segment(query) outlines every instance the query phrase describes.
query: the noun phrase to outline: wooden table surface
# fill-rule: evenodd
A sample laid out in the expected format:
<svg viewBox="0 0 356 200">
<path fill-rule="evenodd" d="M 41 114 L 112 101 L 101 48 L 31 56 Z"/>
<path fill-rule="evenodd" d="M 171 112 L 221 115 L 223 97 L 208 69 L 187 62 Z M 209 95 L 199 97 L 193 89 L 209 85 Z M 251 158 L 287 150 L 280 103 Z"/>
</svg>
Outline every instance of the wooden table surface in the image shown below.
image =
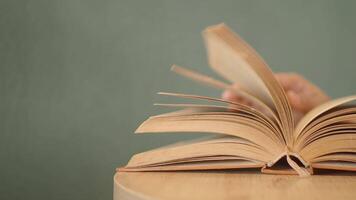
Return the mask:
<svg viewBox="0 0 356 200">
<path fill-rule="evenodd" d="M 206 200 L 213 199 L 225 200 L 246 199 L 306 199 L 325 200 L 332 199 L 336 200 L 343 199 L 356 199 L 356 174 L 314 175 L 310 177 L 302 178 L 297 176 L 281 175 L 269 175 L 252 172 L 234 172 L 181 172 L 177 173 L 173 172 L 134 172 L 116 173 L 114 177 L 114 200 L 141 199 L 170 199 L 174 200 L 195 199 L 202 199 Z"/>
</svg>

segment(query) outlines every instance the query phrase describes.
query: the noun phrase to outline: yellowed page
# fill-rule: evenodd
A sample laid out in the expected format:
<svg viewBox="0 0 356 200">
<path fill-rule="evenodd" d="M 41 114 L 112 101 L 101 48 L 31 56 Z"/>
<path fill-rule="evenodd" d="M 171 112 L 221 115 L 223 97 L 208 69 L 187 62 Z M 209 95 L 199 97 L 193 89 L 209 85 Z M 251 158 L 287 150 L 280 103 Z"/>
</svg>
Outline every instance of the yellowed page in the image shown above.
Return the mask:
<svg viewBox="0 0 356 200">
<path fill-rule="evenodd" d="M 320 162 L 312 163 L 311 165 L 313 168 L 324 169 L 340 170 L 347 171 L 356 171 L 356 163 L 354 162 L 349 162 L 331 161 L 326 161 L 324 162 Z"/>
<path fill-rule="evenodd" d="M 165 92 L 160 92 L 157 94 L 168 96 L 175 96 L 175 97 L 192 99 L 205 100 L 210 102 L 219 103 L 224 103 L 229 105 L 232 112 L 233 111 L 242 110 L 246 112 L 253 113 L 258 116 L 265 119 L 275 126 L 277 129 L 277 125 L 280 129 L 280 124 L 279 121 L 274 121 L 273 119 L 269 119 L 269 117 L 261 111 L 249 106 L 242 104 L 238 102 L 234 102 L 218 98 L 211 97 L 198 95 L 190 94 L 177 93 Z M 283 131 L 279 129 L 277 134 L 282 134 L 281 131 Z M 156 104 L 154 105 L 158 105 L 160 104 Z"/>
<path fill-rule="evenodd" d="M 177 65 L 173 65 L 170 70 L 180 75 L 207 85 L 214 87 L 218 89 L 226 89 L 230 87 L 230 84 L 228 84 L 218 80 L 216 80 L 210 77 L 193 71 Z"/>
<path fill-rule="evenodd" d="M 355 138 L 356 131 L 351 131 L 340 134 L 331 135 L 327 137 L 321 138 L 315 141 L 301 150 L 299 155 L 305 160 L 309 162 L 318 157 L 324 155 L 335 153 L 349 152 L 356 153 L 356 136 Z"/>
<path fill-rule="evenodd" d="M 237 116 L 243 116 L 248 118 L 253 119 L 263 124 L 271 130 L 271 134 L 276 135 L 281 143 L 282 145 L 283 143 L 284 145 L 282 135 L 278 134 L 280 130 L 278 128 L 270 119 L 262 116 L 257 113 L 253 112 L 254 110 L 245 109 L 242 107 L 240 108 L 223 106 L 215 105 L 193 104 L 167 104 L 157 103 L 153 105 L 168 107 L 182 108 L 190 110 L 199 109 L 204 109 L 204 112 L 206 112 L 218 114 Z M 179 115 L 177 112 L 175 116 Z M 186 113 L 181 113 L 184 114 L 188 114 Z"/>
<path fill-rule="evenodd" d="M 263 130 L 263 125 L 259 123 L 254 120 L 247 119 L 244 117 L 233 116 L 213 115 L 189 115 L 187 116 L 175 116 L 155 117 L 151 117 L 144 122 L 140 126 L 136 131 L 138 133 L 142 133 L 149 132 L 153 133 L 164 132 L 193 132 L 214 133 L 218 133 L 228 135 L 237 136 L 246 139 L 266 148 L 270 149 L 275 152 L 276 156 L 280 154 L 280 152 L 284 150 L 280 143 L 273 139 L 272 134 L 267 134 L 268 131 L 265 127 Z"/>
<path fill-rule="evenodd" d="M 331 134 L 335 134 L 339 131 L 351 131 L 355 129 L 356 123 L 356 108 L 350 108 L 344 109 L 338 111 L 334 111 L 319 117 L 313 121 L 305 128 L 300 136 L 296 141 L 294 147 L 294 152 L 298 152 L 310 143 L 322 137 L 325 137 Z"/>
<path fill-rule="evenodd" d="M 356 107 L 334 107 L 333 111 L 322 115 L 316 118 L 305 127 L 302 132 L 302 135 L 299 135 L 298 140 L 295 141 L 295 146 L 297 146 L 303 144 L 306 140 L 310 140 L 311 139 L 321 131 L 327 129 L 332 128 L 339 125 L 328 126 L 334 121 L 336 117 L 339 117 L 352 114 L 356 114 Z M 341 124 L 342 127 L 349 126 L 350 124 L 344 125 L 346 124 Z"/>
<path fill-rule="evenodd" d="M 181 75 L 206 85 L 219 89 L 228 90 L 233 91 L 236 95 L 244 98 L 253 103 L 253 104 L 256 108 L 257 109 L 264 113 L 268 116 L 272 118 L 272 120 L 279 122 L 279 120 L 274 111 L 262 101 L 256 97 L 241 89 L 237 89 L 233 87 L 229 84 L 216 80 L 210 77 L 176 65 L 173 65 L 171 69 L 174 72 Z"/>
<path fill-rule="evenodd" d="M 311 162 L 312 163 L 318 162 L 331 161 L 340 161 L 351 162 L 355 162 L 356 164 L 356 153 L 352 153 L 342 152 L 341 153 L 337 153 L 325 155 L 314 158 Z"/>
<path fill-rule="evenodd" d="M 354 124 L 344 124 L 328 126 L 319 130 L 312 134 L 312 137 L 308 138 L 307 139 L 303 144 L 302 148 L 303 148 L 313 142 L 323 137 L 326 137 L 333 134 L 338 134 L 347 133 L 356 130 L 356 123 Z"/>
<path fill-rule="evenodd" d="M 229 81 L 234 82 L 238 82 L 242 87 L 245 90 L 262 101 L 277 113 L 281 122 L 287 144 L 291 145 L 293 141 L 292 140 L 293 124 L 294 122 L 290 106 L 282 88 L 265 62 L 250 46 L 237 35 L 230 30 L 225 24 L 219 24 L 219 25 L 208 27 L 203 33 L 208 54 L 209 62 L 212 68 Z"/>
<path fill-rule="evenodd" d="M 244 139 L 235 137 L 218 137 L 220 138 L 215 138 L 192 142 L 185 143 L 181 143 L 137 154 L 131 158 L 126 168 L 140 168 L 155 167 L 171 165 L 189 165 L 189 163 L 211 161 L 231 161 L 242 160 L 256 162 L 262 162 L 264 163 L 273 158 L 273 154 L 264 148 Z"/>
<path fill-rule="evenodd" d="M 356 100 L 356 95 L 352 96 L 350 96 L 336 99 L 325 103 L 319 106 L 318 106 L 306 114 L 298 123 L 294 132 L 294 137 L 296 141 L 300 135 L 303 131 L 304 128 L 311 122 L 319 116 L 324 113 L 333 108 L 341 105 L 350 103 Z"/>
<path fill-rule="evenodd" d="M 221 160 L 219 161 L 205 161 L 185 163 L 178 163 L 174 164 L 157 166 L 147 167 L 130 167 L 118 168 L 118 170 L 116 171 L 127 172 L 158 171 L 162 172 L 163 171 L 183 171 L 200 170 L 198 171 L 205 170 L 218 170 L 237 169 L 260 168 L 266 164 L 264 162 L 244 160 Z"/>
</svg>

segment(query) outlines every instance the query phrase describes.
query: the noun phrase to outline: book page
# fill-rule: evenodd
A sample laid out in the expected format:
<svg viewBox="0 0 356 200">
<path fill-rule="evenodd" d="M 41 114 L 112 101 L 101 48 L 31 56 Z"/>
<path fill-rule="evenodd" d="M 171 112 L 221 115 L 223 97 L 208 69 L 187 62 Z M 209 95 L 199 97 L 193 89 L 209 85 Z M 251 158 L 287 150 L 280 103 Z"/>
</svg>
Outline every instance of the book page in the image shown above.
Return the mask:
<svg viewBox="0 0 356 200">
<path fill-rule="evenodd" d="M 182 163 L 177 163 L 166 165 L 155 166 L 139 167 L 130 167 L 118 168 L 117 171 L 137 172 L 148 171 L 183 171 L 200 170 L 198 171 L 205 170 L 217 170 L 238 169 L 261 168 L 265 165 L 265 163 L 256 161 L 243 160 L 239 160 L 238 159 L 234 160 L 217 160 L 205 161 L 201 161 Z"/>
<path fill-rule="evenodd" d="M 245 90 L 262 101 L 276 112 L 281 122 L 284 135 L 287 144 L 291 146 L 292 142 L 293 123 L 294 122 L 290 105 L 284 92 L 268 66 L 262 58 L 244 41 L 240 37 L 234 33 L 224 24 L 219 24 L 219 25 L 208 27 L 203 33 L 206 45 L 210 66 L 223 77 L 230 81 L 239 83 L 242 87 Z"/>
<path fill-rule="evenodd" d="M 223 103 L 228 105 L 230 107 L 225 107 L 227 111 L 235 112 L 240 111 L 246 112 L 257 117 L 267 121 L 268 125 L 272 126 L 274 130 L 274 134 L 279 136 L 281 142 L 284 142 L 283 133 L 282 133 L 280 121 L 276 120 L 270 119 L 268 115 L 261 111 L 247 105 L 242 104 L 238 102 L 234 102 L 217 98 L 210 97 L 198 95 L 188 94 L 176 93 L 160 92 L 157 94 L 168 96 L 176 96 L 174 97 L 193 99 L 203 100 L 216 103 Z M 167 104 L 154 104 L 157 105 L 163 105 L 168 106 Z M 200 105 L 194 104 L 195 107 Z M 177 104 L 174 105 L 178 108 Z M 174 106 L 173 103 L 171 106 L 175 107 Z M 184 105 L 181 106 L 184 107 Z"/>
<path fill-rule="evenodd" d="M 335 134 L 340 131 L 347 130 L 355 130 L 356 123 L 350 123 L 353 117 L 352 116 L 356 114 L 356 107 L 342 107 L 338 106 L 340 107 L 335 107 L 315 119 L 306 126 L 295 142 L 294 147 L 294 151 L 298 152 L 307 145 L 316 140 L 320 138 L 331 134 Z"/>
<path fill-rule="evenodd" d="M 305 115 L 299 122 L 296 127 L 294 133 L 294 139 L 295 141 L 298 140 L 298 136 L 299 138 L 303 131 L 303 130 L 305 127 L 319 116 L 324 113 L 335 107 L 350 103 L 354 101 L 356 101 L 356 95 L 352 96 L 350 96 L 336 99 L 325 103 L 321 105 L 316 107 Z"/>
<path fill-rule="evenodd" d="M 332 161 L 326 161 L 324 162 L 320 162 L 312 163 L 311 165 L 313 168 L 324 169 L 338 170 L 349 171 L 356 171 L 356 163 L 354 162 L 350 162 Z"/>
<path fill-rule="evenodd" d="M 315 141 L 301 150 L 300 152 L 300 156 L 301 156 L 308 162 L 320 156 L 321 156 L 333 153 L 338 153 L 349 152 L 356 153 L 356 130 L 352 131 L 349 131 L 324 137 Z"/>
<path fill-rule="evenodd" d="M 131 158 L 126 168 L 153 168 L 175 166 L 184 166 L 186 167 L 192 165 L 197 166 L 209 163 L 214 164 L 235 161 L 245 161 L 250 163 L 265 163 L 273 157 L 272 153 L 264 148 L 244 139 L 235 137 L 218 137 L 209 139 L 194 141 L 192 142 L 188 141 L 187 143 L 181 142 L 175 145 L 171 145 L 157 149 L 137 154 Z"/>
<path fill-rule="evenodd" d="M 255 107 L 257 109 L 264 113 L 278 123 L 280 123 L 280 122 L 274 111 L 262 101 L 256 97 L 246 91 L 232 87 L 232 85 L 214 79 L 210 77 L 176 65 L 172 65 L 171 71 L 188 78 L 196 81 L 205 85 L 206 85 L 219 89 L 228 90 L 233 91 L 236 95 L 245 99 L 252 103 Z"/>
<path fill-rule="evenodd" d="M 316 158 L 311 161 L 312 163 L 328 161 L 337 161 L 352 162 L 356 163 L 356 153 L 346 152 L 341 152 L 339 153 L 328 154 L 326 155 L 320 156 Z"/>
<path fill-rule="evenodd" d="M 352 104 L 354 100 L 356 100 L 355 96 L 353 97 L 346 97 L 334 100 L 320 106 L 308 114 L 307 119 L 303 120 L 304 125 L 295 143 L 294 150 L 296 152 L 314 168 L 344 170 L 356 170 L 355 165 L 356 167 L 356 106 Z"/>
<path fill-rule="evenodd" d="M 219 114 L 235 116 L 240 116 L 252 119 L 266 126 L 270 130 L 269 133 L 276 136 L 277 140 L 276 142 L 280 142 L 281 145 L 283 145 L 283 137 L 281 133 L 276 124 L 273 123 L 270 119 L 263 116 L 264 115 L 258 115 L 260 114 L 253 111 L 255 110 L 244 109 L 244 107 L 237 108 L 235 107 L 231 107 L 216 105 L 193 104 L 154 104 L 154 105 L 166 107 L 183 108 L 184 108 L 184 112 L 174 112 L 174 116 L 184 115 L 188 114 L 189 111 L 192 115 L 194 111 L 195 110 L 200 109 L 204 109 L 204 113 L 200 113 L 203 114 L 207 114 L 205 113 L 214 114 Z M 199 113 L 195 113 L 193 114 L 198 114 Z M 173 114 L 168 114 L 171 115 Z"/>
<path fill-rule="evenodd" d="M 226 135 L 230 135 L 240 137 L 254 142 L 260 146 L 263 146 L 274 151 L 277 156 L 285 149 L 274 136 L 268 133 L 268 129 L 262 124 L 254 120 L 252 120 L 242 116 L 233 116 L 218 114 L 213 114 L 197 112 L 196 114 L 183 115 L 177 116 L 171 116 L 151 117 L 144 122 L 136 131 L 136 133 L 145 133 L 149 132 L 153 133 L 172 132 L 191 132 L 214 133 L 218 133 Z"/>
</svg>

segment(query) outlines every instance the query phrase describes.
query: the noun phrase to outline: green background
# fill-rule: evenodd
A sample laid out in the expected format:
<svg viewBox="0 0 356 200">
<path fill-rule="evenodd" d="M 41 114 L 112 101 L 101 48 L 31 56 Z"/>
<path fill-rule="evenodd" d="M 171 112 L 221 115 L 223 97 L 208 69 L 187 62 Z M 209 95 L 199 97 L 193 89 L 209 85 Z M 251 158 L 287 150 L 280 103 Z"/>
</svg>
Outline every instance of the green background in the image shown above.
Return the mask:
<svg viewBox="0 0 356 200">
<path fill-rule="evenodd" d="M 204 47 L 200 32 L 208 25 L 225 22 L 256 48 L 275 71 L 289 71 L 298 72 L 319 85 L 333 97 L 356 93 L 355 81 L 356 75 L 356 27 L 355 18 L 356 1 L 286 1 L 280 0 L 232 1 L 122 1 L 114 0 L 88 1 L 66 0 L 11 1 L 0 0 L 0 195 L 0 199 L 112 199 L 112 180 L 115 168 L 124 165 L 132 154 L 185 138 L 197 137 L 193 134 L 177 135 L 152 134 L 144 135 L 133 135 L 135 128 L 147 117 L 162 111 L 151 105 L 155 102 L 171 102 L 172 99 L 156 96 L 157 91 L 173 91 L 212 95 L 219 95 L 219 91 L 206 88 L 181 78 L 169 72 L 170 65 L 175 63 L 209 74 L 213 74 L 207 66 Z"/>
</svg>

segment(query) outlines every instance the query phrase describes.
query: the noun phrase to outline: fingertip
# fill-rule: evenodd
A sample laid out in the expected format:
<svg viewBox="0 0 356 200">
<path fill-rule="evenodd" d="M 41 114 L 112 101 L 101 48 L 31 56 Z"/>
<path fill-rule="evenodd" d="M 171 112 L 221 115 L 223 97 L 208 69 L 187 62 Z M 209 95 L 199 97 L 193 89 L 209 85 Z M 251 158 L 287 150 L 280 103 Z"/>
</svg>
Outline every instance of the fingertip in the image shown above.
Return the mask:
<svg viewBox="0 0 356 200">
<path fill-rule="evenodd" d="M 243 99 L 233 91 L 231 90 L 227 90 L 223 92 L 222 95 L 222 99 L 228 101 L 235 102 L 239 102 Z"/>
<path fill-rule="evenodd" d="M 227 90 L 223 92 L 221 96 L 222 98 L 222 99 L 226 100 L 230 100 L 233 99 L 233 95 L 231 91 Z"/>
<path fill-rule="evenodd" d="M 235 83 L 231 85 L 230 89 L 225 90 L 222 94 L 222 98 L 226 100 L 233 101 L 239 101 L 241 97 L 237 94 L 236 93 L 235 91 L 240 90 L 241 87 L 240 86 L 238 83 Z"/>
</svg>

